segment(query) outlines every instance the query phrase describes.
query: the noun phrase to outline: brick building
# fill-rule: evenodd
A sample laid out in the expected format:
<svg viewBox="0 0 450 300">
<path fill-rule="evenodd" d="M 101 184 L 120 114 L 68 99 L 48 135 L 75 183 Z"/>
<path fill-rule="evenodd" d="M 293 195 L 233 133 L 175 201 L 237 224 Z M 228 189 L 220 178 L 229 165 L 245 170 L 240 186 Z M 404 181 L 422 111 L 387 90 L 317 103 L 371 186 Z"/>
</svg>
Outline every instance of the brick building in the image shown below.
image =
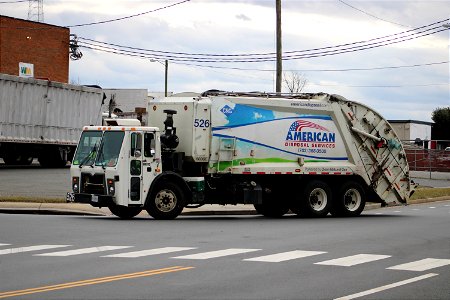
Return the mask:
<svg viewBox="0 0 450 300">
<path fill-rule="evenodd" d="M 70 32 L 69 28 L 61 27 L 53 25 L 14 18 L 0 15 L 0 73 L 19 76 L 19 63 L 25 73 L 25 67 L 30 67 L 28 71 L 32 70 L 35 78 L 47 79 L 53 81 L 68 83 L 69 71 L 69 48 Z"/>
</svg>

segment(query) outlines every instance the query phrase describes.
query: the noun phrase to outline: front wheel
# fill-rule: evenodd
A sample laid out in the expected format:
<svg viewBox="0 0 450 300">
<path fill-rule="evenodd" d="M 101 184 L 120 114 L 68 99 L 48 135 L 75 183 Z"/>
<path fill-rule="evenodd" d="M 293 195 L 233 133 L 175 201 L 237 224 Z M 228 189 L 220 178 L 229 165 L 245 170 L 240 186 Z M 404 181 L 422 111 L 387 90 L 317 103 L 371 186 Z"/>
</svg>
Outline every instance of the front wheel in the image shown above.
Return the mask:
<svg viewBox="0 0 450 300">
<path fill-rule="evenodd" d="M 150 198 L 147 200 L 146 209 L 150 216 L 156 219 L 175 219 L 183 210 L 185 201 L 183 192 L 177 185 L 170 182 L 165 182 L 158 184 L 153 190 L 150 195 Z"/>
<path fill-rule="evenodd" d="M 114 204 L 112 204 L 108 206 L 108 207 L 112 214 L 122 219 L 130 219 L 134 217 L 139 214 L 142 210 L 142 208 L 138 207 L 130 207 L 122 206 Z"/>
<path fill-rule="evenodd" d="M 328 184 L 322 181 L 316 180 L 308 182 L 303 190 L 302 196 L 301 209 L 302 214 L 309 217 L 325 217 L 329 213 L 332 199 L 332 195 L 331 190 Z"/>
<path fill-rule="evenodd" d="M 351 181 L 346 183 L 339 189 L 338 194 L 338 198 L 334 202 L 332 210 L 332 214 L 336 216 L 351 217 L 359 216 L 364 209 L 366 201 L 365 193 L 364 190 L 360 184 L 356 182 Z"/>
</svg>

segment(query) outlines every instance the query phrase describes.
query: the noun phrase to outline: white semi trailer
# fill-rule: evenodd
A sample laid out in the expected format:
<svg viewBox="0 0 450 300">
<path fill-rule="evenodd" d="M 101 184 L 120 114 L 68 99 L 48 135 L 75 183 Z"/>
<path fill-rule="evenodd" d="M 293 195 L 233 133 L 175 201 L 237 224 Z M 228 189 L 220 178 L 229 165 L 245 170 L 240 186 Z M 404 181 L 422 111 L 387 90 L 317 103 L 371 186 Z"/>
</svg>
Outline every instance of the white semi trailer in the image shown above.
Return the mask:
<svg viewBox="0 0 450 300">
<path fill-rule="evenodd" d="M 88 203 L 96 207 L 109 207 L 112 213 L 122 218 L 134 217 L 144 209 L 156 219 L 171 219 L 177 217 L 185 207 L 197 207 L 206 204 L 253 204 L 257 212 L 269 217 L 279 217 L 290 211 L 305 216 L 322 217 L 330 213 L 337 216 L 356 216 L 361 213 L 367 201 L 388 204 L 406 204 L 415 189 L 411 184 L 408 165 L 403 147 L 389 123 L 379 114 L 365 105 L 348 100 L 338 95 L 320 94 L 284 95 L 229 93 L 215 91 L 198 97 L 172 97 L 149 101 L 147 127 L 120 124 L 121 120 L 112 120 L 109 126 L 85 126 L 71 168 L 72 192 L 68 194 L 68 201 Z"/>
<path fill-rule="evenodd" d="M 38 158 L 40 164 L 45 167 L 58 167 L 65 166 L 67 162 L 73 155 L 83 126 L 87 124 L 101 124 L 102 120 L 101 107 L 103 99 L 103 91 L 99 88 L 80 86 L 30 78 L 22 78 L 4 74 L 0 74 L 0 156 L 7 165 L 24 165 L 31 164 L 33 158 Z"/>
</svg>

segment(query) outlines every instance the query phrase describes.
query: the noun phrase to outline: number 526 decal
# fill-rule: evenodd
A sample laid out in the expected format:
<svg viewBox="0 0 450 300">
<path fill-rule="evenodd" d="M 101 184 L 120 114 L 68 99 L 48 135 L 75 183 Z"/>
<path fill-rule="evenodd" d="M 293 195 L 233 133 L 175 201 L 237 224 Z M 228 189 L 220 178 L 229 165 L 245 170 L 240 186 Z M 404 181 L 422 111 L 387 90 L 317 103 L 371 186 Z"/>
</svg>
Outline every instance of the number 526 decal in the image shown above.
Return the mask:
<svg viewBox="0 0 450 300">
<path fill-rule="evenodd" d="M 195 119 L 194 122 L 194 127 L 197 127 L 206 128 L 210 127 L 210 120 L 206 119 Z"/>
</svg>

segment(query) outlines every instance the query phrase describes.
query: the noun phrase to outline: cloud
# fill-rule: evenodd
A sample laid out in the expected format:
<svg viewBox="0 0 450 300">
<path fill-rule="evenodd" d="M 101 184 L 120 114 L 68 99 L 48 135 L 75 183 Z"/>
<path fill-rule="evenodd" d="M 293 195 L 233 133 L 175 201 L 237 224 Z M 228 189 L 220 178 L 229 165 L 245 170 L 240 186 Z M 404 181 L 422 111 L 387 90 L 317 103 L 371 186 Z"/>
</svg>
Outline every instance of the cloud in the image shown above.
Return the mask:
<svg viewBox="0 0 450 300">
<path fill-rule="evenodd" d="M 324 92 L 340 94 L 347 98 L 365 103 L 389 118 L 431 120 L 431 111 L 437 107 L 450 105 L 449 64 L 411 68 L 337 72 L 305 72 L 301 70 L 324 69 L 369 68 L 449 61 L 450 32 L 443 31 L 429 36 L 389 46 L 337 55 L 295 60 L 284 60 L 283 70 L 299 70 L 308 78 L 307 92 Z M 218 2 L 196 0 L 181 5 L 121 21 L 98 25 L 71 28 L 71 32 L 81 37 L 137 48 L 165 51 L 204 54 L 230 54 L 275 52 L 275 14 L 274 1 L 249 0 Z M 336 1 L 284 0 L 282 4 L 283 51 L 305 50 L 361 41 L 402 32 L 410 29 L 373 18 Z M 274 90 L 274 73 L 260 70 L 275 69 L 275 62 L 247 63 L 203 63 L 169 61 L 169 90 L 174 92 L 191 91 L 201 92 L 212 88 L 235 91 L 259 91 L 270 92 Z M 146 59 L 129 57 L 82 48 L 83 58 L 79 61 L 70 62 L 70 78 L 83 84 L 95 84 L 111 88 L 145 88 L 152 91 L 162 91 L 164 87 L 164 66 Z M 168 5 L 167 1 L 116 0 L 104 1 L 70 0 L 56 0 L 44 3 L 45 22 L 58 25 L 73 25 L 116 18 L 148 11 Z M 413 27 L 418 27 L 448 18 L 450 1 L 419 1 L 350 1 L 352 5 L 386 20 Z M 26 19 L 28 4 L 2 5 L 2 14 Z M 217 67 L 241 68 L 251 70 L 221 69 Z"/>
<path fill-rule="evenodd" d="M 252 19 L 247 16 L 243 14 L 238 14 L 240 15 L 236 15 L 236 18 L 239 20 L 248 21 L 252 21 L 250 20 Z"/>
</svg>

